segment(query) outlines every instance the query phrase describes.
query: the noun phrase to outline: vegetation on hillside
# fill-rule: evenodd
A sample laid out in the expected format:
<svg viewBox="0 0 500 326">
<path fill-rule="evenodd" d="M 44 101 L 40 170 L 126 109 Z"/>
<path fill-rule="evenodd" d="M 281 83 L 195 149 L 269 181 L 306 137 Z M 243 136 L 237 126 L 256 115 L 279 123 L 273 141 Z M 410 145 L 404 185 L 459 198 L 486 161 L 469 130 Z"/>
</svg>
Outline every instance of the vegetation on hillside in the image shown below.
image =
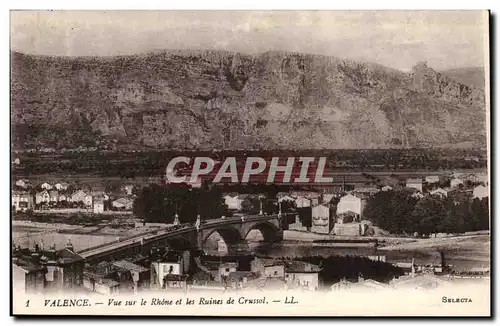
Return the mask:
<svg viewBox="0 0 500 326">
<path fill-rule="evenodd" d="M 462 84 L 420 63 L 409 74 L 377 65 L 316 55 L 276 52 L 269 52 L 253 56 L 227 52 L 207 51 L 166 51 L 152 54 L 101 58 L 40 57 L 13 52 L 11 58 L 11 78 L 13 142 L 15 148 L 74 148 L 79 147 L 153 149 L 278 149 L 369 148 L 402 148 L 450 146 L 467 142 L 469 147 L 486 146 L 484 91 Z"/>
</svg>

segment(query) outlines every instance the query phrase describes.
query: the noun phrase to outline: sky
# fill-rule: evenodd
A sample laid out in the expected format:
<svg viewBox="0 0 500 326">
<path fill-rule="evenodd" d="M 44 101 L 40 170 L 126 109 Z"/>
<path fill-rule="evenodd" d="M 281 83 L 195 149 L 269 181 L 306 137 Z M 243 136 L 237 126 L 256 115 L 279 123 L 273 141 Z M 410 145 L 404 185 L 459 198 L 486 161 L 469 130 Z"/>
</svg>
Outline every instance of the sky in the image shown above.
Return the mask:
<svg viewBox="0 0 500 326">
<path fill-rule="evenodd" d="M 488 25 L 486 12 L 482 11 L 214 11 L 150 11 L 11 11 L 11 50 L 33 54 L 71 56 L 102 56 L 132 54 L 169 49 L 219 49 L 253 54 L 268 51 L 287 51 L 319 54 L 378 63 L 393 68 L 407 71 L 419 61 L 426 61 L 428 66 L 440 70 L 455 68 L 484 66 L 485 46 L 488 41 Z"/>
</svg>

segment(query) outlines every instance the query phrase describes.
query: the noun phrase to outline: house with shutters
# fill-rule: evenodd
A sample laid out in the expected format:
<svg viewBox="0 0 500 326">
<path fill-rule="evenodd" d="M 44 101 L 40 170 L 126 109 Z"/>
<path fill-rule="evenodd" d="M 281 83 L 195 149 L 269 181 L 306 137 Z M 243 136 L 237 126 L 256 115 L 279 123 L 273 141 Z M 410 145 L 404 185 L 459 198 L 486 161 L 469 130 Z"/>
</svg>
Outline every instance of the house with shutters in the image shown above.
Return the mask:
<svg viewBox="0 0 500 326">
<path fill-rule="evenodd" d="M 27 211 L 25 210 L 33 209 L 33 196 L 27 192 L 25 191 L 13 191 L 12 194 L 12 206 L 15 212 L 16 211 Z"/>
</svg>

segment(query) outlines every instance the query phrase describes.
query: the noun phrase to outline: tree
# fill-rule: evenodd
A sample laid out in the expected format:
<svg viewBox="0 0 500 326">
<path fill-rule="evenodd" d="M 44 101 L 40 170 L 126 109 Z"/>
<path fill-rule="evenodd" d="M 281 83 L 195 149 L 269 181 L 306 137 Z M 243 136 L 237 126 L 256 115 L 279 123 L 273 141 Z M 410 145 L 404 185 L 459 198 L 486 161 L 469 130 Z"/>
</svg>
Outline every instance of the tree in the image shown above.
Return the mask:
<svg viewBox="0 0 500 326">
<path fill-rule="evenodd" d="M 221 190 L 216 187 L 210 188 L 205 186 L 200 188 L 192 188 L 186 185 L 180 185 L 173 187 L 160 186 L 156 184 L 153 184 L 140 190 L 133 204 L 133 210 L 136 215 L 148 222 L 173 223 L 176 214 L 178 214 L 180 223 L 191 223 L 196 221 L 197 215 L 200 215 L 202 219 L 214 219 L 219 218 L 223 215 L 228 216 L 228 209 L 223 200 Z"/>
<path fill-rule="evenodd" d="M 442 223 L 447 217 L 448 213 L 443 203 L 439 199 L 428 197 L 421 200 L 417 203 L 411 216 L 413 227 L 413 232 L 418 232 L 421 236 L 425 236 L 442 231 Z"/>
<path fill-rule="evenodd" d="M 258 214 L 260 210 L 260 204 L 261 206 L 260 200 L 258 197 L 252 196 L 248 196 L 242 201 L 241 206 L 241 210 L 243 213 L 250 214 Z"/>
<path fill-rule="evenodd" d="M 392 233 L 401 233 L 412 232 L 413 227 L 409 218 L 415 206 L 416 200 L 412 197 L 410 192 L 406 191 L 383 191 L 378 193 L 369 200 L 364 211 L 363 219 L 370 220 L 377 226 Z"/>
</svg>

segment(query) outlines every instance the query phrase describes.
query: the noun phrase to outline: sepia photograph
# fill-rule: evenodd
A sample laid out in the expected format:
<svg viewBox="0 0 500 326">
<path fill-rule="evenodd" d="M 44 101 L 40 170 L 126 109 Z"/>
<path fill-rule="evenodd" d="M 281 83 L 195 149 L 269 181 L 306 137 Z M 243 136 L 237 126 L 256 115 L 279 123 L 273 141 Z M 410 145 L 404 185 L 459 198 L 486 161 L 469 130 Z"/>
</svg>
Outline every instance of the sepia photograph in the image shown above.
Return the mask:
<svg viewBox="0 0 500 326">
<path fill-rule="evenodd" d="M 10 153 L 11 315 L 18 316 L 256 316 L 361 317 L 491 316 L 490 152 L 490 11 L 480 10 L 10 10 Z"/>
</svg>

